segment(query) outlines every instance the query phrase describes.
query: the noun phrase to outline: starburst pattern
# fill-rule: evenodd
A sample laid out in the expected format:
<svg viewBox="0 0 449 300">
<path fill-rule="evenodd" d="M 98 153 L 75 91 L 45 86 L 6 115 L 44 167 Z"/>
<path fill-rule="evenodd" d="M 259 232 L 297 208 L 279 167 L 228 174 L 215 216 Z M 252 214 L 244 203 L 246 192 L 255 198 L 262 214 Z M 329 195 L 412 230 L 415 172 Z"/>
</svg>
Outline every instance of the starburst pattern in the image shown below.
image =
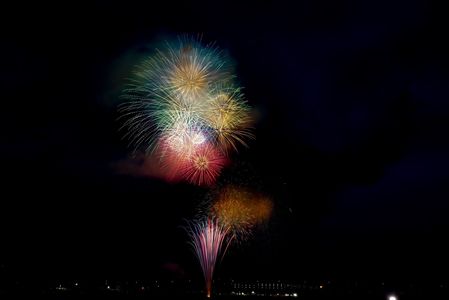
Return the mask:
<svg viewBox="0 0 449 300">
<path fill-rule="evenodd" d="M 134 77 L 122 95 L 127 100 L 119 107 L 120 119 L 124 121 L 121 129 L 125 131 L 124 135 L 136 152 L 140 150 L 149 155 L 160 155 L 161 165 L 171 165 L 170 172 L 182 172 L 186 180 L 197 185 L 212 184 L 218 176 L 230 151 L 237 151 L 239 145 L 247 146 L 247 141 L 254 138 L 251 129 L 252 120 L 251 113 L 240 87 L 236 86 L 227 57 L 213 45 L 202 45 L 200 41 L 192 39 L 180 39 L 179 43 L 171 45 L 167 43 L 165 49 L 158 49 L 155 54 L 146 60 L 138 67 Z M 179 162 L 179 167 L 174 167 L 174 162 Z M 163 162 L 170 157 L 171 162 Z"/>
</svg>

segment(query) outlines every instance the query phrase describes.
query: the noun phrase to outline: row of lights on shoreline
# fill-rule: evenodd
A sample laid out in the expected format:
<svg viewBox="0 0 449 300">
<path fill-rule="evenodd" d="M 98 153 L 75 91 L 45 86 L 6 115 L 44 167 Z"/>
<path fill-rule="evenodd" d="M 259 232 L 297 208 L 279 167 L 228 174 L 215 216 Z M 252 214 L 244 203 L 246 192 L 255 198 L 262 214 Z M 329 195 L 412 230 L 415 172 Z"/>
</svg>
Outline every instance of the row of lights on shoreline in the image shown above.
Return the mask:
<svg viewBox="0 0 449 300">
<path fill-rule="evenodd" d="M 256 295 L 255 291 L 251 291 L 251 293 L 237 292 L 232 292 L 233 295 L 244 296 Z M 275 295 L 277 296 L 292 297 L 298 297 L 298 293 L 291 293 L 279 294 L 279 293 Z M 391 294 L 387 296 L 387 300 L 399 300 L 397 296 L 393 294 Z M 65 290 L 68 288 L 66 288 L 60 284 L 55 288 L 58 290 Z M 107 280 L 106 283 L 106 289 L 110 290 L 112 289 L 110 285 L 109 286 Z M 78 282 L 75 282 L 74 284 L 75 288 L 79 286 Z M 320 285 L 319 288 L 323 290 L 324 285 Z M 154 281 L 157 285 L 158 288 L 159 286 L 158 281 Z M 142 285 L 141 290 L 144 290 L 144 288 Z M 138 283 L 136 280 L 136 284 Z M 261 296 L 265 296 L 263 295 L 261 294 Z"/>
</svg>

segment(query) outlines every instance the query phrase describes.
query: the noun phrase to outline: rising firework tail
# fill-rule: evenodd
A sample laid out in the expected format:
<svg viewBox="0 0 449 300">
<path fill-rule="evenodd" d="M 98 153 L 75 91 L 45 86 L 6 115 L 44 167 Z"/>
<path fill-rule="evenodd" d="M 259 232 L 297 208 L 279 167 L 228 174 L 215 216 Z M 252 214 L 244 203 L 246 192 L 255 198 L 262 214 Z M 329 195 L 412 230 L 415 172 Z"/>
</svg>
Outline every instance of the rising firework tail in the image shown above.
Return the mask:
<svg viewBox="0 0 449 300">
<path fill-rule="evenodd" d="M 186 230 L 190 238 L 190 243 L 198 260 L 199 260 L 205 281 L 206 296 L 210 299 L 212 291 L 212 282 L 217 260 L 220 260 L 225 254 L 232 238 L 229 234 L 229 228 L 221 224 L 216 219 L 206 218 L 208 219 L 191 222 L 186 226 Z"/>
</svg>

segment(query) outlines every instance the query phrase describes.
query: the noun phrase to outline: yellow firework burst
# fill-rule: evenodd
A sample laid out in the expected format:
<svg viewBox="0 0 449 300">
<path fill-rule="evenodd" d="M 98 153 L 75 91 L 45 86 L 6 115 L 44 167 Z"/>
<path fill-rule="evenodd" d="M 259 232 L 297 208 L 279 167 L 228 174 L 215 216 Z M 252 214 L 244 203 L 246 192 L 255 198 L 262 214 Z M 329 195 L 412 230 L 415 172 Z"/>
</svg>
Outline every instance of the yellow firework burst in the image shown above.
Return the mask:
<svg viewBox="0 0 449 300">
<path fill-rule="evenodd" d="M 254 227 L 265 222 L 270 218 L 273 208 L 273 204 L 268 198 L 253 192 L 248 189 L 241 188 L 234 186 L 227 186 L 219 191 L 218 195 L 211 207 L 210 214 L 218 220 L 225 226 L 229 227 L 239 240 L 248 237 Z"/>
<path fill-rule="evenodd" d="M 190 39 L 181 42 L 178 47 L 170 47 L 168 52 L 159 51 L 157 56 L 153 63 L 164 65 L 157 69 L 161 70 L 160 74 L 160 80 L 157 87 L 169 91 L 177 98 L 181 101 L 188 102 L 193 102 L 204 101 L 209 93 L 211 85 L 219 82 L 223 83 L 232 81 L 233 77 L 229 71 L 230 66 L 224 58 L 220 51 L 216 48 L 210 45 L 204 46 L 198 42 Z"/>
<path fill-rule="evenodd" d="M 168 70 L 168 82 L 175 94 L 179 95 L 182 100 L 193 101 L 199 98 L 204 98 L 207 92 L 208 85 L 211 79 L 212 74 L 207 67 L 208 63 L 198 57 L 197 50 L 189 45 L 180 50 L 177 56 L 174 57 L 174 62 Z"/>
<path fill-rule="evenodd" d="M 241 144 L 247 147 L 246 140 L 255 138 L 250 129 L 253 119 L 249 108 L 247 105 L 239 88 L 234 88 L 228 85 L 215 88 L 208 99 L 208 110 L 204 110 L 205 114 L 203 118 L 207 121 L 215 136 L 215 141 L 219 148 L 225 151 L 231 150 L 237 150 L 237 146 Z"/>
</svg>

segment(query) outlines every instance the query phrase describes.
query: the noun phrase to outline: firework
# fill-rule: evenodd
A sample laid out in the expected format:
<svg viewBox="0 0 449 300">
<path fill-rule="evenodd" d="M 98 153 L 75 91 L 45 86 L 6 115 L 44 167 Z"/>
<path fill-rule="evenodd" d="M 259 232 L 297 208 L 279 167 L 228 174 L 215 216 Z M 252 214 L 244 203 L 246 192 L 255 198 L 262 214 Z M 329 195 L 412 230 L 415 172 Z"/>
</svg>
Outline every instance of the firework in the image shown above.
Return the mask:
<svg viewBox="0 0 449 300">
<path fill-rule="evenodd" d="M 121 114 L 126 120 L 123 127 L 127 130 L 126 136 L 135 148 L 142 148 L 146 151 L 152 150 L 156 146 L 156 142 L 162 134 L 174 127 L 180 118 L 187 120 L 189 126 L 197 127 L 200 122 L 200 112 L 206 110 L 207 99 L 213 84 L 231 82 L 233 77 L 229 71 L 230 67 L 228 60 L 214 45 L 204 45 L 193 39 L 180 40 L 177 45 L 166 44 L 166 49 L 157 50 L 156 54 L 143 62 L 138 68 L 123 95 L 127 102 L 120 107 Z"/>
<path fill-rule="evenodd" d="M 246 140 L 255 138 L 250 129 L 252 119 L 249 108 L 244 100 L 240 88 L 235 88 L 229 85 L 220 85 L 214 89 L 208 99 L 209 110 L 202 111 L 206 113 L 204 117 L 213 131 L 214 139 L 219 148 L 224 151 L 233 150 L 237 150 L 237 145 L 242 145 L 247 146 L 245 139 Z"/>
<path fill-rule="evenodd" d="M 202 45 L 198 40 L 186 38 L 188 39 L 180 39 L 178 45 L 173 45 L 167 44 L 167 50 L 158 50 L 156 55 L 148 60 L 144 63 L 141 70 L 136 74 L 148 82 L 153 82 L 150 86 L 155 90 L 163 90 L 168 91 L 178 99 L 186 103 L 197 102 L 208 93 L 211 84 L 218 82 L 226 82 L 231 81 L 233 77 L 230 72 L 230 65 L 227 59 L 220 50 L 212 45 Z"/>
<path fill-rule="evenodd" d="M 194 184 L 207 186 L 213 184 L 219 175 L 221 170 L 225 165 L 227 161 L 226 157 L 212 145 L 206 143 L 197 148 L 197 149 L 182 166 L 180 172 L 179 172 L 185 179 Z"/>
<path fill-rule="evenodd" d="M 230 185 L 219 190 L 209 209 L 209 214 L 218 220 L 224 226 L 229 227 L 232 232 L 238 240 L 243 240 L 247 238 L 255 227 L 256 226 L 265 222 L 270 218 L 273 206 L 273 204 L 267 197 L 243 188 L 238 187 Z"/>
<path fill-rule="evenodd" d="M 193 39 L 185 39 L 174 45 L 167 44 L 166 49 L 157 50 L 156 54 L 145 61 L 140 65 L 123 96 L 127 100 L 119 107 L 120 117 L 124 121 L 121 129 L 125 131 L 125 137 L 134 148 L 135 152 L 141 150 L 150 155 L 160 155 L 161 165 L 171 165 L 169 173 L 177 171 L 184 173 L 184 179 L 195 184 L 211 184 L 217 177 L 224 164 L 224 157 L 228 156 L 230 150 L 236 151 L 239 145 L 247 146 L 247 140 L 254 138 L 250 128 L 252 121 L 249 107 L 244 99 L 241 89 L 235 85 L 227 57 L 214 46 L 204 45 Z M 183 177 L 179 173 L 175 177 Z M 171 161 L 166 162 L 168 156 Z M 183 166 L 178 168 L 172 166 Z"/>
<path fill-rule="evenodd" d="M 194 132 L 203 131 L 207 127 L 199 112 L 205 110 L 205 104 L 200 102 L 192 104 L 187 104 L 180 101 L 165 91 L 153 92 L 147 99 L 143 96 L 127 102 L 121 105 L 119 109 L 120 118 L 125 120 L 121 129 L 126 131 L 125 136 L 129 141 L 130 145 L 134 145 L 135 150 L 142 149 L 148 154 L 159 147 L 159 141 L 168 139 L 188 141 L 188 137 Z M 178 152 L 182 152 L 181 148 Z"/>
<path fill-rule="evenodd" d="M 208 299 L 211 295 L 213 274 L 217 260 L 224 255 L 231 240 L 228 235 L 228 228 L 222 225 L 214 219 L 208 219 L 205 221 L 201 221 L 194 223 L 189 223 L 187 231 L 191 239 L 191 243 L 195 254 L 200 263 L 205 281 L 206 293 Z"/>
</svg>

